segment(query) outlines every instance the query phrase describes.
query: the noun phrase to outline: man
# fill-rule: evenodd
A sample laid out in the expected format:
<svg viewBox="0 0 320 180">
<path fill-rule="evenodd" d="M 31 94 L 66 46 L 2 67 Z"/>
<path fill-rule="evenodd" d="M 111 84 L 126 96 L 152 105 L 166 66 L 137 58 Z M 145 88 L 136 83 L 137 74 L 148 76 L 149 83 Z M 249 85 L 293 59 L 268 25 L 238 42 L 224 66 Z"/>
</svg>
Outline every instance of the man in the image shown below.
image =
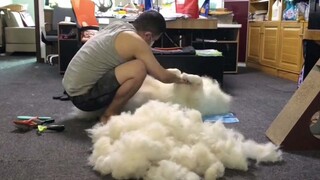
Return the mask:
<svg viewBox="0 0 320 180">
<path fill-rule="evenodd" d="M 187 81 L 168 71 L 161 66 L 155 58 L 150 47 L 166 30 L 166 24 L 162 15 L 156 11 L 146 11 L 140 15 L 132 24 L 120 21 L 110 24 L 85 43 L 72 59 L 64 75 L 62 83 L 71 100 L 76 107 L 84 111 L 92 111 L 107 107 L 103 115 L 100 119 L 101 123 L 106 123 L 111 116 L 119 114 L 124 106 L 128 101 L 140 88 L 147 74 L 164 83 L 187 83 Z"/>
</svg>

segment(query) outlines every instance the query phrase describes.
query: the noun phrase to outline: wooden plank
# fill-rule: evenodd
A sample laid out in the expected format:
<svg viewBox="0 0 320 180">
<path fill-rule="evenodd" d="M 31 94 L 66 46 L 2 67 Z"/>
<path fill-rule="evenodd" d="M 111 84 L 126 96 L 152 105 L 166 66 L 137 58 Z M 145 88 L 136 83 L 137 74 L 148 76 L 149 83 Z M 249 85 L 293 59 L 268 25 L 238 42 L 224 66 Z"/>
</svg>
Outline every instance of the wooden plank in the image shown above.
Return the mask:
<svg viewBox="0 0 320 180">
<path fill-rule="evenodd" d="M 297 90 L 267 130 L 266 133 L 267 137 L 274 143 L 284 149 L 289 150 L 320 150 L 320 140 L 313 135 L 310 130 L 311 119 L 315 113 L 317 113 L 320 109 L 320 68 L 320 58 L 317 63 L 305 79 L 301 86 Z"/>
</svg>

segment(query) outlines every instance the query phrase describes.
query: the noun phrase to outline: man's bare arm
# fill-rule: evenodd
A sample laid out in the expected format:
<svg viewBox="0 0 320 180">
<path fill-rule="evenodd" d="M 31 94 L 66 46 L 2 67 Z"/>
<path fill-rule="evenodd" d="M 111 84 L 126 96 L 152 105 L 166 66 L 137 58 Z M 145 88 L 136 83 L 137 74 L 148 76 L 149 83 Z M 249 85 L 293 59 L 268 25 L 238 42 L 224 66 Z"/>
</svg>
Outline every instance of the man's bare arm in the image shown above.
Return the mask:
<svg viewBox="0 0 320 180">
<path fill-rule="evenodd" d="M 179 77 L 181 76 L 178 76 L 162 67 L 158 61 L 157 61 L 152 52 L 151 48 L 140 36 L 133 32 L 124 32 L 126 33 L 122 33 L 117 37 L 116 44 L 116 48 L 119 53 L 120 56 L 127 60 L 136 59 L 143 61 L 147 69 L 149 75 L 153 76 L 156 79 L 164 83 L 184 83 L 184 80 Z"/>
</svg>

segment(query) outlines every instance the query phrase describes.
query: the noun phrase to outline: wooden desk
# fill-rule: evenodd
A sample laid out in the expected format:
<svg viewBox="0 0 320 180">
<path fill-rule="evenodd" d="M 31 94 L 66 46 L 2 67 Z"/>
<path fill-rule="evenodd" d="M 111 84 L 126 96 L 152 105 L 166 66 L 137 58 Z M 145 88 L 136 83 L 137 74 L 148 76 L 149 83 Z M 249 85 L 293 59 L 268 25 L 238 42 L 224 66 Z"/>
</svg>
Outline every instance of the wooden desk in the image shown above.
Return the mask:
<svg viewBox="0 0 320 180">
<path fill-rule="evenodd" d="M 237 73 L 239 44 L 239 32 L 242 24 L 218 24 L 216 19 L 177 19 L 175 20 L 166 20 L 167 30 L 166 34 L 161 37 L 161 39 L 155 42 L 155 46 L 160 47 L 185 46 L 191 45 L 198 49 L 216 49 L 222 52 L 225 58 L 225 62 L 224 73 Z M 102 28 L 112 22 L 120 20 L 132 23 L 133 19 L 98 18 L 99 23 L 101 28 Z"/>
<path fill-rule="evenodd" d="M 217 21 L 216 19 L 176 19 L 178 20 L 174 20 L 166 21 L 167 30 L 168 29 L 217 29 L 218 26 Z"/>
<path fill-rule="evenodd" d="M 309 40 L 320 41 L 320 30 L 305 29 L 305 31 L 303 35 L 303 39 L 305 40 Z"/>
<path fill-rule="evenodd" d="M 167 31 L 170 37 L 170 31 L 175 35 L 181 36 L 181 32 L 187 34 L 191 36 L 190 41 L 185 44 L 191 45 L 198 49 L 216 49 L 222 52 L 224 57 L 224 69 L 223 67 L 225 73 L 237 73 L 238 53 L 239 31 L 242 25 L 236 24 L 217 24 L 217 20 L 197 19 L 179 19 L 174 21 L 167 21 L 168 29 Z M 77 46 L 74 39 L 60 40 L 59 42 L 60 72 L 63 73 L 71 58 L 75 54 Z M 106 22 L 99 25 L 103 26 L 110 23 L 110 21 Z M 157 43 L 163 43 L 162 41 L 164 37 L 162 37 Z M 66 28 L 70 25 L 62 25 L 61 28 Z M 63 53 L 64 49 L 69 49 L 69 51 Z M 70 50 L 71 46 L 76 49 Z M 116 20 L 113 17 L 112 20 Z"/>
<path fill-rule="evenodd" d="M 205 19 L 195 19 L 188 22 L 184 18 L 179 21 L 172 21 L 172 24 L 168 27 L 165 35 L 163 35 L 161 39 L 155 42 L 155 46 L 162 47 L 182 46 L 181 47 L 192 45 L 196 49 L 215 49 L 223 53 L 224 59 L 224 73 L 237 73 L 238 69 L 239 36 L 239 32 L 242 24 L 215 24 L 215 20 L 211 21 L 211 24 L 203 24 L 209 20 L 201 21 Z M 194 27 L 190 27 L 191 24 L 195 25 Z"/>
<path fill-rule="evenodd" d="M 178 18 L 180 19 L 172 20 L 166 20 L 166 23 L 167 29 L 217 29 L 218 26 L 217 21 L 216 19 L 186 19 Z M 97 18 L 99 23 L 100 28 L 102 28 L 115 21 L 119 21 L 132 22 L 135 20 L 131 19 L 127 19 L 109 18 Z"/>
</svg>

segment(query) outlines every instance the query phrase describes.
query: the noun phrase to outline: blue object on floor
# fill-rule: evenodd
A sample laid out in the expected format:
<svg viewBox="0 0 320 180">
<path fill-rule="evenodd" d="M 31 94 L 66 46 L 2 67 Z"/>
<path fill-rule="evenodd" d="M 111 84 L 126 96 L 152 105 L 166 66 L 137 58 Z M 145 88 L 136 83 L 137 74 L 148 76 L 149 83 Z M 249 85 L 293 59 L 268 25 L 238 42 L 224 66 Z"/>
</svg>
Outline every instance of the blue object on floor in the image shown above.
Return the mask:
<svg viewBox="0 0 320 180">
<path fill-rule="evenodd" d="M 235 123 L 239 122 L 239 119 L 232 113 L 228 113 L 224 114 L 214 115 L 209 115 L 203 116 L 203 121 L 206 122 L 215 122 L 219 120 L 220 120 L 224 123 Z"/>
</svg>

